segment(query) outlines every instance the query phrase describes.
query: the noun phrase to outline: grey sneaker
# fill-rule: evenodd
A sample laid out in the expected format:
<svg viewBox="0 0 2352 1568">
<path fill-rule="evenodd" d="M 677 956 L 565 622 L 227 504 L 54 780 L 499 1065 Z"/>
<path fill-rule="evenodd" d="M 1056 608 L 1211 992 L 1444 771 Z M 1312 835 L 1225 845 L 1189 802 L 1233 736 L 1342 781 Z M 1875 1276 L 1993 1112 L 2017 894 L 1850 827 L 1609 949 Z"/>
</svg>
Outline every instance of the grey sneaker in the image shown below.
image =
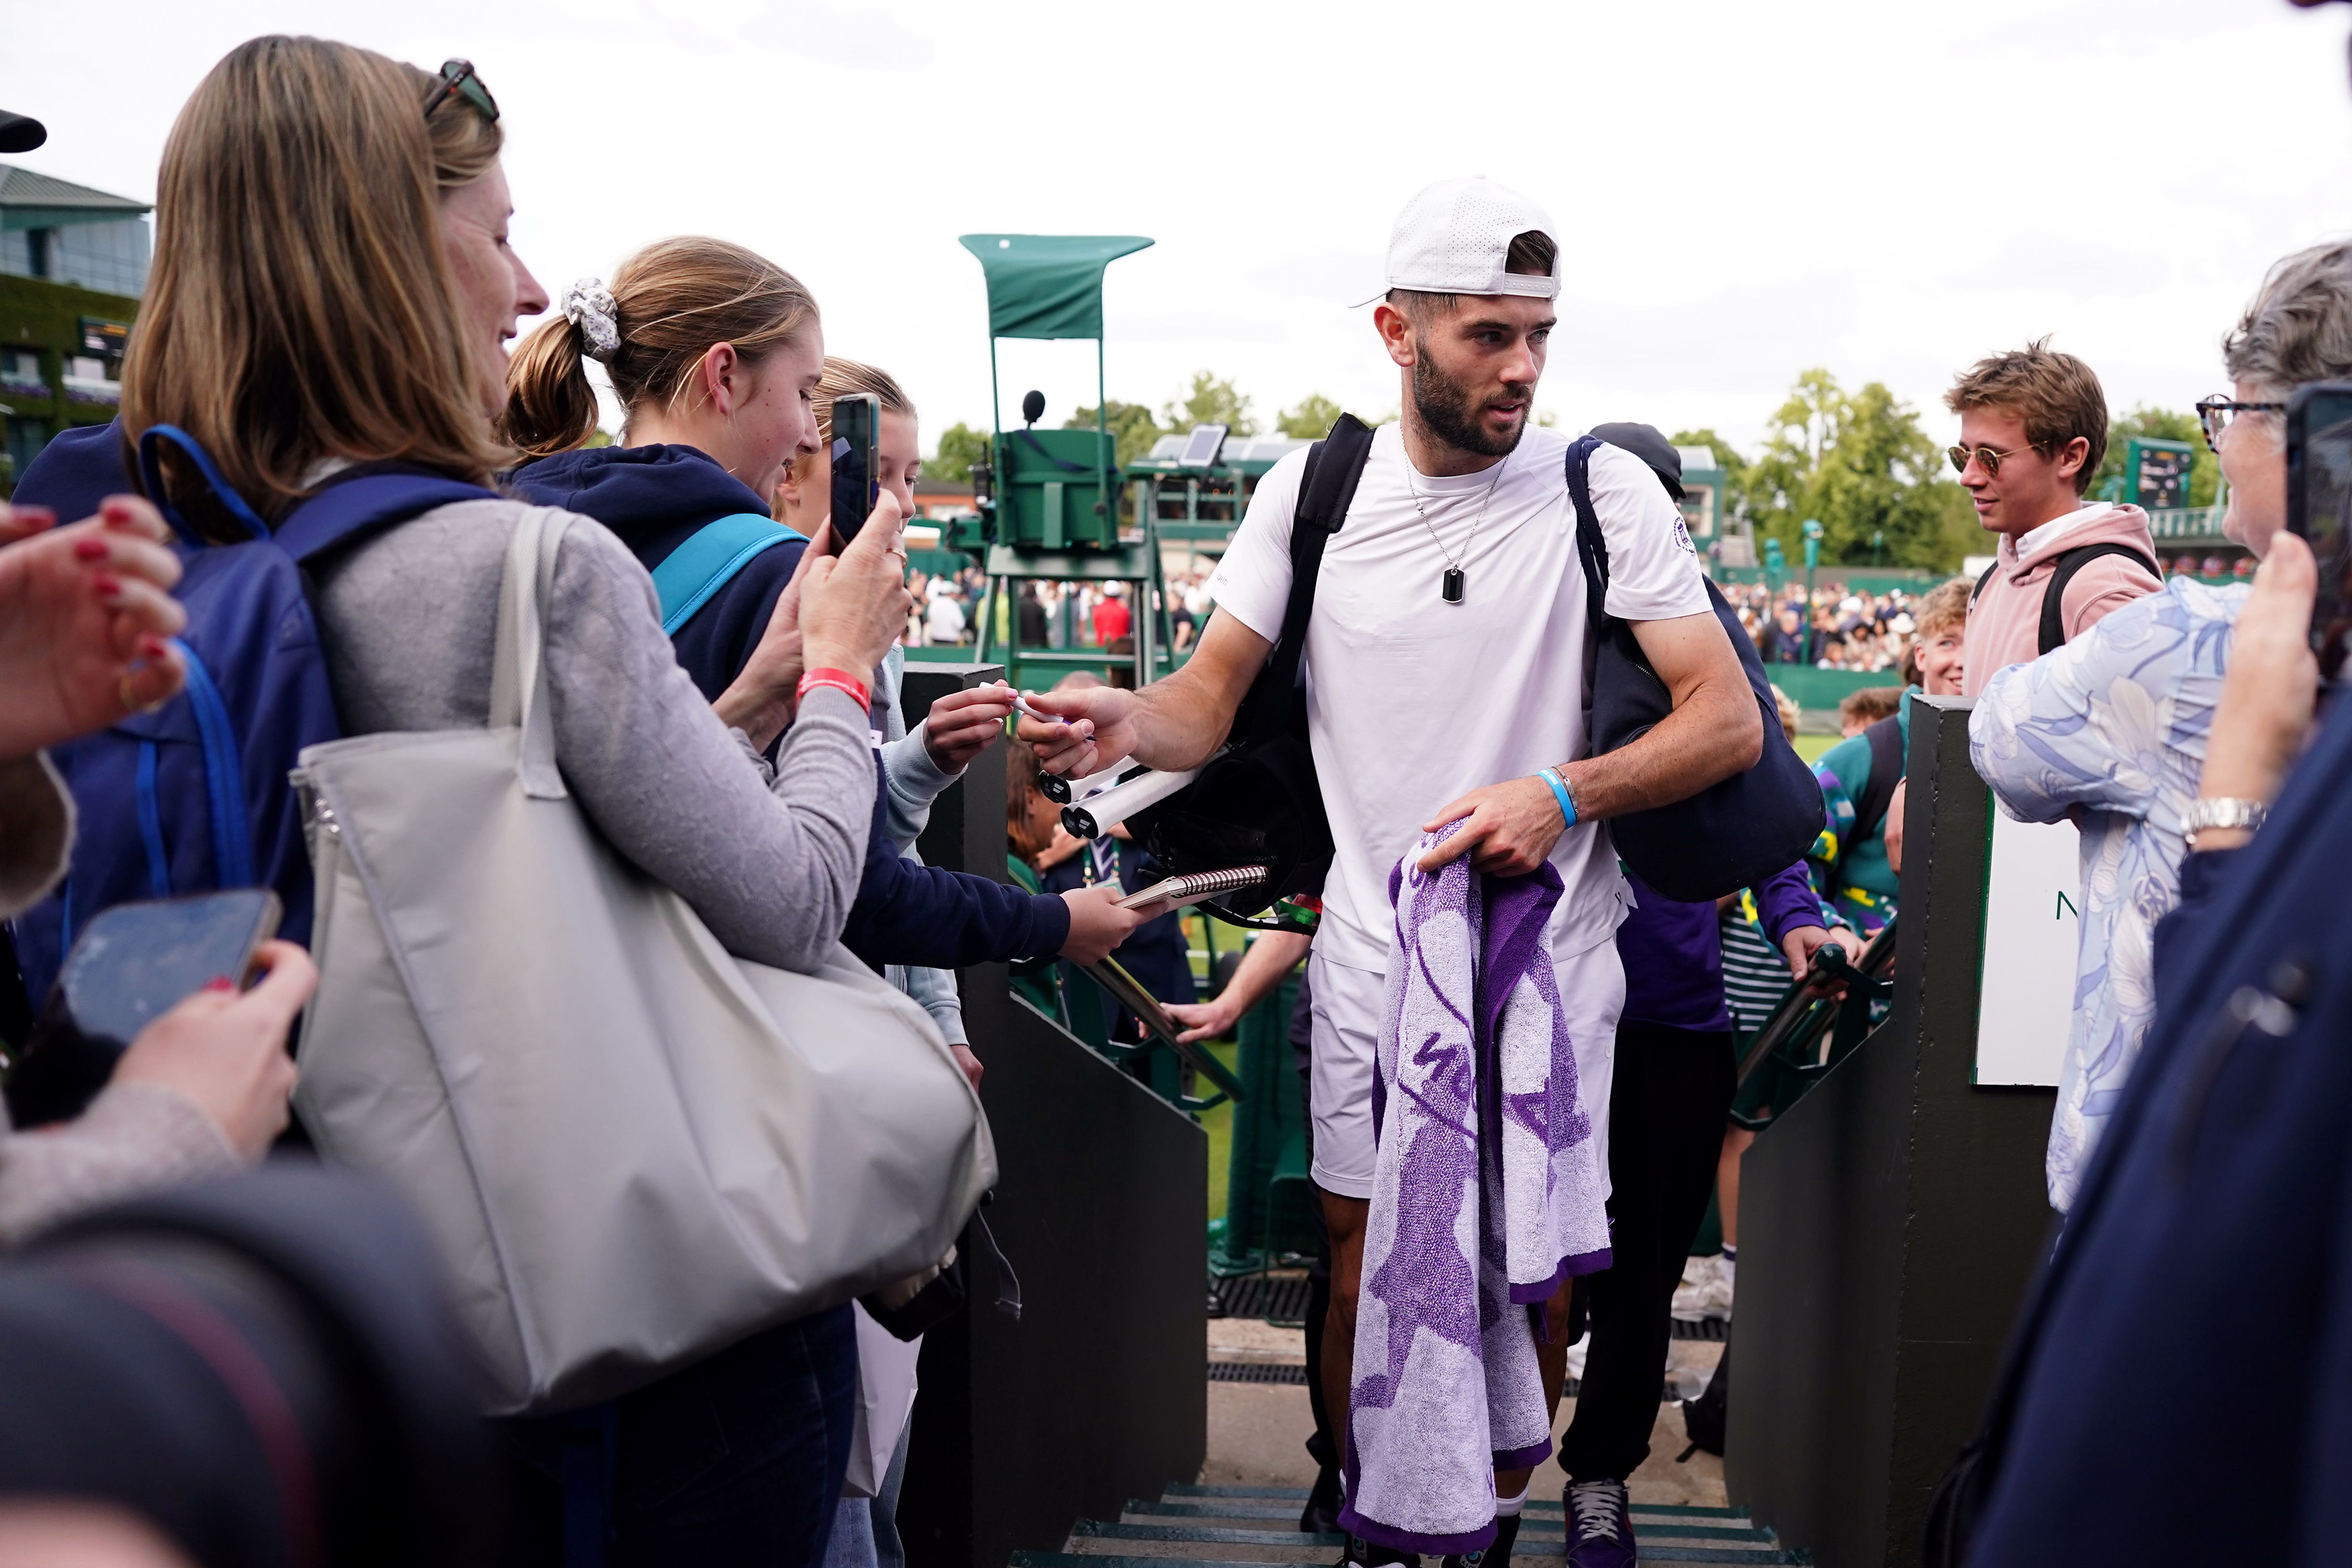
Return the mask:
<svg viewBox="0 0 2352 1568">
<path fill-rule="evenodd" d="M 1629 1498 L 1625 1481 L 1612 1479 L 1571 1481 L 1564 1496 L 1567 1524 L 1566 1568 L 1633 1568 L 1637 1562 L 1635 1541 L 1630 1521 Z"/>
</svg>

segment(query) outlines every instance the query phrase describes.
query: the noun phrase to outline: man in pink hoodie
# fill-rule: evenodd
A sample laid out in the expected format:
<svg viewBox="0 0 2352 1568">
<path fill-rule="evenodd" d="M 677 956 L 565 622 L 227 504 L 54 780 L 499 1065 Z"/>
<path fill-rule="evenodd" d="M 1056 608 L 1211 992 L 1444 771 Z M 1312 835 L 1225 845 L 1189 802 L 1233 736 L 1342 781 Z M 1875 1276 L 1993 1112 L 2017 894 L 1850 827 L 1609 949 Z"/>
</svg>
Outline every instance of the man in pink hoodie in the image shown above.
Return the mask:
<svg viewBox="0 0 2352 1568">
<path fill-rule="evenodd" d="M 1998 537 L 1995 563 L 1979 582 L 1968 616 L 1963 694 L 1976 696 L 2000 668 L 2032 659 L 2065 643 L 2119 606 L 2163 586 L 2146 514 L 2137 505 L 2084 501 L 2083 496 L 2107 447 L 2107 413 L 2101 384 L 2084 361 L 2046 348 L 2046 339 L 1980 361 L 1947 394 L 1948 407 L 1961 416 L 1960 444 L 1948 453 L 1983 526 Z"/>
</svg>

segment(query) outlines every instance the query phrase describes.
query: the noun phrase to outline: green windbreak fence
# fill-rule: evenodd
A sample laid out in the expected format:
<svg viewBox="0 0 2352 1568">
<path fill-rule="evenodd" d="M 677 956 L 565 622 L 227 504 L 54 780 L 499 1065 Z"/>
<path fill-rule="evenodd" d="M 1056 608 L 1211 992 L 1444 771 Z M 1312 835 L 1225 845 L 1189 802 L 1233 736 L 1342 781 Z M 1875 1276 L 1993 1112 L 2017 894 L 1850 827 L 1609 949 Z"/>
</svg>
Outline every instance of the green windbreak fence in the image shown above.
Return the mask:
<svg viewBox="0 0 2352 1568">
<path fill-rule="evenodd" d="M 1835 710 L 1843 698 L 1852 691 L 1871 687 L 1899 687 L 1903 681 L 1898 670 L 1864 672 L 1826 669 L 1811 666 L 1768 663 L 1763 667 L 1767 677 L 1804 710 Z"/>
<path fill-rule="evenodd" d="M 1315 1195 L 1308 1170 L 1304 1099 L 1287 1029 L 1297 991 L 1295 973 L 1239 1022 L 1237 1072 L 1247 1096 L 1234 1106 L 1225 1215 L 1211 1226 L 1209 1267 L 1213 1274 L 1238 1274 L 1300 1261 L 1317 1247 Z"/>
</svg>

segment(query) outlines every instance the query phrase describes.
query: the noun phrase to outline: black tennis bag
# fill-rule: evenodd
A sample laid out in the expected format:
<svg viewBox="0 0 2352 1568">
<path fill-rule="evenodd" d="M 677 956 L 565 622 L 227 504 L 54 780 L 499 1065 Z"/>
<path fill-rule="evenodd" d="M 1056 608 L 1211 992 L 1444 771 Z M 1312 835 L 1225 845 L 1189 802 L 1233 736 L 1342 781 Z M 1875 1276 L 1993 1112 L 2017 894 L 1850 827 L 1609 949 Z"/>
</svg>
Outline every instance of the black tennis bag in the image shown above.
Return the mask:
<svg viewBox="0 0 2352 1568">
<path fill-rule="evenodd" d="M 1755 645 L 1713 582 L 1706 582 L 1710 602 L 1738 653 L 1762 714 L 1764 736 L 1761 756 L 1753 766 L 1684 800 L 1609 819 L 1608 827 L 1618 854 L 1628 868 L 1665 898 L 1684 901 L 1706 901 L 1749 886 L 1804 858 L 1827 821 L 1820 784 L 1783 735 L 1772 690 Z M 1631 626 L 1604 611 L 1610 564 L 1603 533 L 1591 502 L 1588 471 L 1591 453 L 1604 443 L 1588 435 L 1570 444 L 1566 458 L 1568 484 L 1577 516 L 1577 545 L 1585 568 L 1591 654 L 1589 663 L 1591 753 L 1605 755 L 1639 739 L 1673 711 L 1672 697 L 1643 652 Z"/>
<path fill-rule="evenodd" d="M 1269 868 L 1266 882 L 1201 901 L 1201 907 L 1234 924 L 1266 925 L 1252 917 L 1278 900 L 1320 890 L 1335 848 L 1309 744 L 1302 657 L 1325 545 L 1343 524 L 1369 455 L 1372 431 L 1345 413 L 1308 453 L 1291 531 L 1292 582 L 1279 639 L 1240 706 L 1225 749 L 1209 762 L 1192 784 L 1128 819 L 1129 828 L 1171 878 L 1260 863 Z"/>
</svg>

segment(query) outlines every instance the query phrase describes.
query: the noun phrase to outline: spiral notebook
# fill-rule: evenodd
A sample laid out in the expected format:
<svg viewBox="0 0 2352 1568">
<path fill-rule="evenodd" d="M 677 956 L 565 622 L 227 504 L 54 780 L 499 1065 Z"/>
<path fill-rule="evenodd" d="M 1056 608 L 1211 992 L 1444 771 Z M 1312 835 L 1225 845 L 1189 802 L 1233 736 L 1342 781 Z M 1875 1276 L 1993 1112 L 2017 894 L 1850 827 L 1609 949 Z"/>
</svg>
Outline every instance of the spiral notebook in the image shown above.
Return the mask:
<svg viewBox="0 0 2352 1568">
<path fill-rule="evenodd" d="M 1170 879 L 1141 889 L 1118 901 L 1117 908 L 1133 910 L 1155 903 L 1182 904 L 1206 896 L 1245 888 L 1265 881 L 1268 871 L 1265 866 L 1244 866 Z"/>
</svg>

